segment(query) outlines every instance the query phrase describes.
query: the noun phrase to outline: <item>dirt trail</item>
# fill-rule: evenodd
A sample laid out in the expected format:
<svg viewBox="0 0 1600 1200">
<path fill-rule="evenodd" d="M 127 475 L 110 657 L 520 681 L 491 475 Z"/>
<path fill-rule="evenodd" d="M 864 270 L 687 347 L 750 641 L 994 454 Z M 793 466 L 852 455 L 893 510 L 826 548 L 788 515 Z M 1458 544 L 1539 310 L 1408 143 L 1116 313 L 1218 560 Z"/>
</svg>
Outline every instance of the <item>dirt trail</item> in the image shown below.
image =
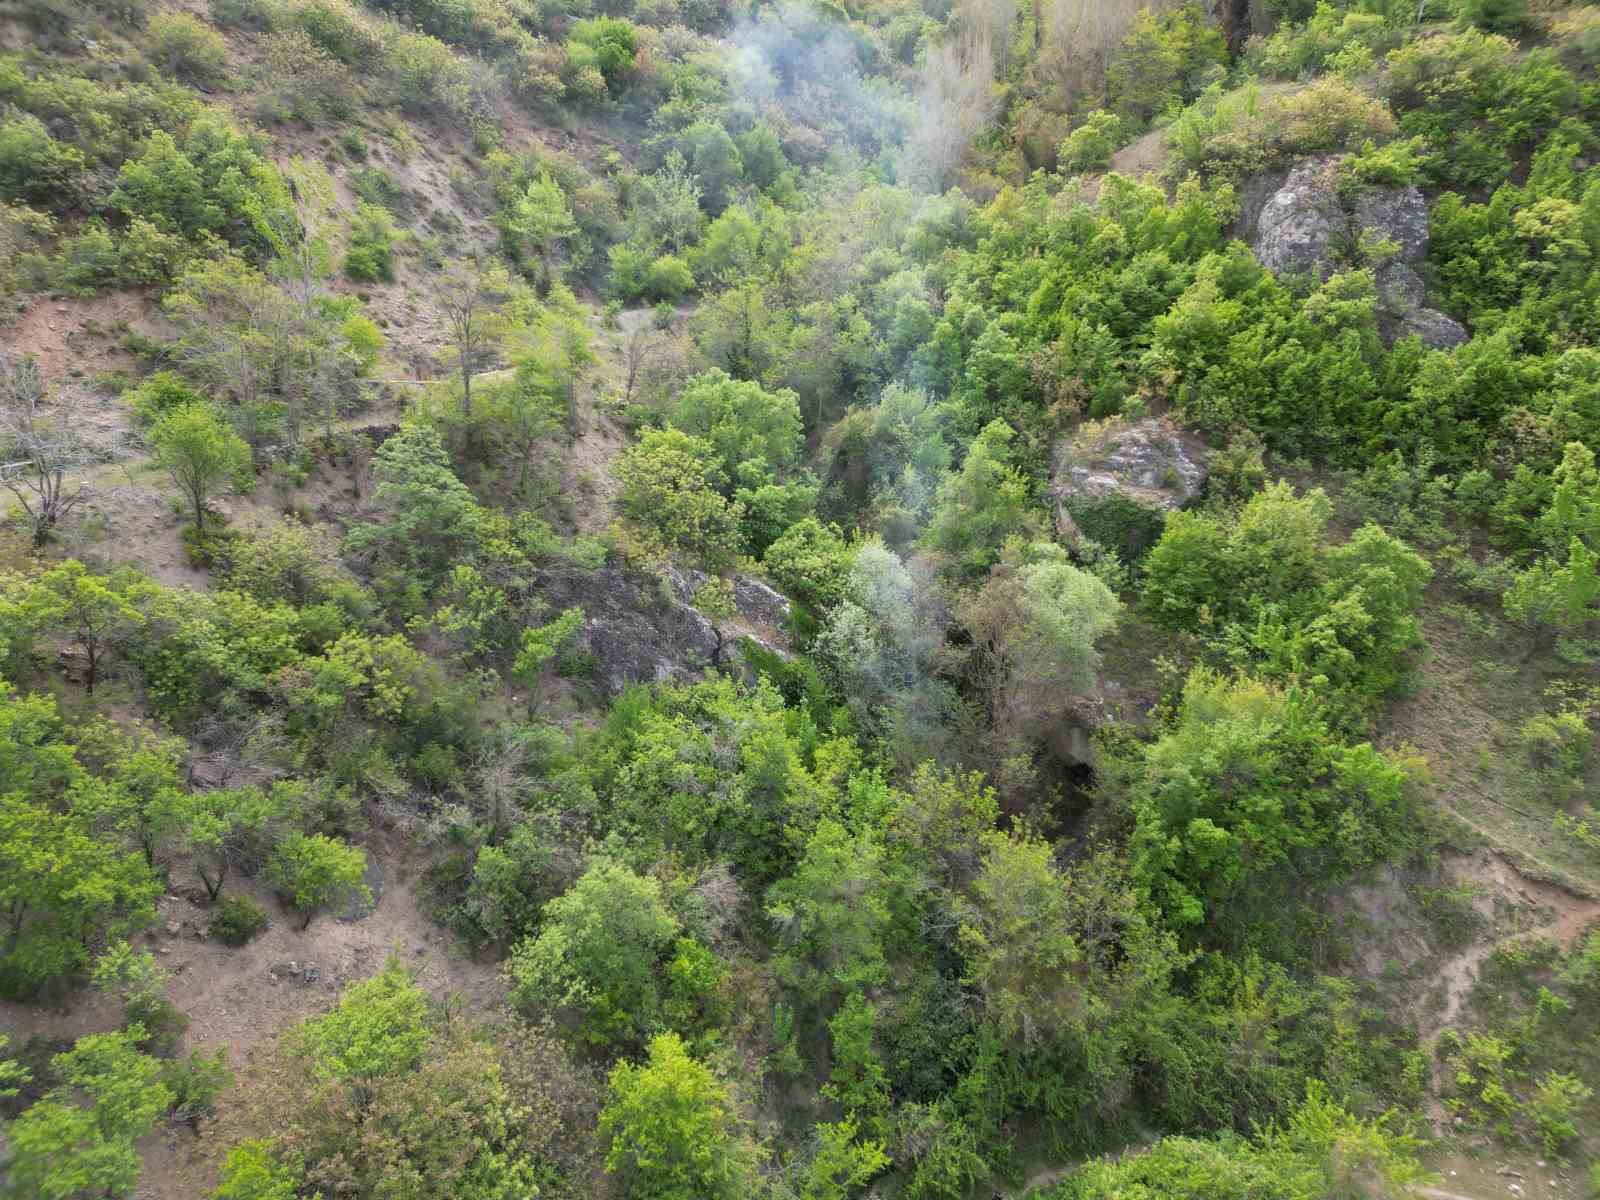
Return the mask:
<svg viewBox="0 0 1600 1200">
<path fill-rule="evenodd" d="M 1527 877 L 1507 856 L 1495 850 L 1456 861 L 1450 871 L 1458 880 L 1484 887 L 1482 910 L 1485 916 L 1493 916 L 1493 901 L 1498 898 L 1514 906 L 1515 910 L 1532 918 L 1529 923 L 1516 931 L 1517 936 L 1547 937 L 1565 951 L 1570 949 L 1590 926 L 1600 921 L 1600 900 L 1582 896 L 1561 885 Z M 1445 985 L 1445 1001 L 1437 1014 L 1421 1023 L 1419 1033 L 1425 1041 L 1457 1022 L 1468 1000 L 1483 963 L 1490 957 L 1501 939 L 1484 938 L 1443 961 L 1438 972 Z"/>
</svg>

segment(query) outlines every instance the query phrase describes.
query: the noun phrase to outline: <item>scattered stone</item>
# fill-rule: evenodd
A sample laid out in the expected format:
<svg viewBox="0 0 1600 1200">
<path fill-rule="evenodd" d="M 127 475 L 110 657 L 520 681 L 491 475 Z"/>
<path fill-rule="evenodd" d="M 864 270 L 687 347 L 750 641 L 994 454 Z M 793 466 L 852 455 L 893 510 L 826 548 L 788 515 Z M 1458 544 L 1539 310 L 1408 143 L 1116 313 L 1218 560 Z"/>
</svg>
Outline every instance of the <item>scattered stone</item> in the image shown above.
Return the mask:
<svg viewBox="0 0 1600 1200">
<path fill-rule="evenodd" d="M 182 931 L 182 923 L 176 920 L 169 920 L 165 925 L 165 932 L 170 936 L 178 936 Z"/>
</svg>

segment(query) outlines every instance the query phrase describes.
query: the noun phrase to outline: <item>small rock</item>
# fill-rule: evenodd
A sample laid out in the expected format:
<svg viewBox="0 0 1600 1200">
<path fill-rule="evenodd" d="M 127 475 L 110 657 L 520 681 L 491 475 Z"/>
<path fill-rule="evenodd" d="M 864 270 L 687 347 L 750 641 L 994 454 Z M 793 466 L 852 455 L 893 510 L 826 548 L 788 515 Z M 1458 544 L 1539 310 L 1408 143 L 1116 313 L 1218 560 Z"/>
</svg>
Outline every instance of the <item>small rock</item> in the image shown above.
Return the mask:
<svg viewBox="0 0 1600 1200">
<path fill-rule="evenodd" d="M 1524 1196 L 1524 1190 L 1519 1184 L 1513 1183 L 1508 1186 L 1508 1191 L 1511 1195 L 1519 1197 Z"/>
<path fill-rule="evenodd" d="M 301 974 L 301 978 L 305 984 L 310 985 L 319 981 L 320 977 L 320 969 L 314 965 L 308 964 L 303 967 Z"/>
<path fill-rule="evenodd" d="M 165 932 L 170 936 L 176 936 L 182 932 L 182 924 L 178 921 L 174 920 L 166 922 L 165 927 Z"/>
</svg>

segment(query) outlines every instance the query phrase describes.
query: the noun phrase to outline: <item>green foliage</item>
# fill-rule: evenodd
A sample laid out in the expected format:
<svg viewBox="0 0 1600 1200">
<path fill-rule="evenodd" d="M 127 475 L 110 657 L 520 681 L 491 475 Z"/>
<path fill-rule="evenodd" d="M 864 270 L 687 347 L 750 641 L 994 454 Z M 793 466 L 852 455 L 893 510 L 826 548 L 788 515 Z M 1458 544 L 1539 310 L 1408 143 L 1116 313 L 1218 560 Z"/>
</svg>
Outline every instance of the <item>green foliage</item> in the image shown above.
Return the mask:
<svg viewBox="0 0 1600 1200">
<path fill-rule="evenodd" d="M 207 403 L 197 403 L 174 408 L 156 421 L 148 433 L 156 463 L 167 473 L 179 489 L 193 516 L 195 527 L 203 527 L 208 502 L 225 483 L 242 489 L 250 485 L 252 460 L 249 446 L 219 418 Z"/>
<path fill-rule="evenodd" d="M 608 1101 L 600 1116 L 600 1136 L 607 1141 L 606 1171 L 618 1175 L 625 1194 L 638 1200 L 723 1200 L 747 1194 L 754 1181 L 754 1158 L 742 1142 L 729 1090 L 708 1068 L 690 1056 L 676 1033 L 664 1033 L 651 1040 L 648 1059 L 642 1065 L 624 1061 L 610 1073 Z"/>
<path fill-rule="evenodd" d="M 1088 113 L 1083 123 L 1062 142 L 1058 157 L 1062 169 L 1078 172 L 1102 170 L 1109 165 L 1111 158 L 1121 139 L 1121 120 L 1116 114 L 1099 108 Z"/>
<path fill-rule="evenodd" d="M 960 472 L 948 478 L 939 491 L 933 518 L 924 537 L 929 547 L 944 555 L 953 571 L 970 575 L 979 574 L 993 563 L 1008 536 L 1027 536 L 1041 526 L 1025 476 L 1015 467 L 1010 445 L 1016 432 L 1002 421 L 988 423 L 969 448 Z"/>
<path fill-rule="evenodd" d="M 599 17 L 580 21 L 574 24 L 568 37 L 566 69 L 579 79 L 588 70 L 596 70 L 613 96 L 621 90 L 627 75 L 634 66 L 638 43 L 637 28 L 627 20 L 611 17 Z"/>
<path fill-rule="evenodd" d="M 1415 1159 L 1416 1140 L 1391 1130 L 1385 1120 L 1365 1121 L 1332 1103 L 1324 1086 L 1310 1086 L 1304 1103 L 1285 1126 L 1263 1129 L 1251 1140 L 1206 1142 L 1183 1138 L 1163 1138 L 1148 1150 L 1118 1159 L 1095 1161 L 1069 1174 L 1048 1196 L 1053 1200 L 1098 1200 L 1111 1197 L 1152 1198 L 1179 1193 L 1214 1200 L 1243 1200 L 1246 1196 L 1275 1200 L 1312 1200 L 1369 1186 L 1378 1179 L 1384 1187 L 1402 1187 L 1425 1174 Z"/>
<path fill-rule="evenodd" d="M 1106 87 L 1118 116 L 1131 128 L 1140 128 L 1167 109 L 1192 101 L 1226 62 L 1226 46 L 1221 31 L 1207 21 L 1200 7 L 1193 4 L 1159 15 L 1145 9 L 1134 20 L 1132 28 L 1112 55 L 1106 70 Z"/>
<path fill-rule="evenodd" d="M 1204 633 L 1254 661 L 1270 676 L 1293 679 L 1357 712 L 1396 687 L 1406 673 L 1405 655 L 1421 636 L 1415 614 L 1432 571 L 1426 561 L 1375 526 L 1364 526 L 1344 545 L 1330 546 L 1323 541 L 1332 509 L 1320 490 L 1298 497 L 1281 482 L 1252 497 L 1235 517 L 1221 518 L 1191 511 L 1171 514 L 1164 535 L 1146 559 L 1145 602 L 1158 621 Z"/>
<path fill-rule="evenodd" d="M 318 911 L 339 904 L 371 905 L 373 898 L 365 879 L 367 859 L 363 851 L 321 834 L 291 833 L 278 844 L 266 866 L 266 876 L 287 902 L 305 915 L 300 928 L 307 928 Z"/>
<path fill-rule="evenodd" d="M 578 1019 L 574 1030 L 582 1038 L 603 1046 L 637 1042 L 652 1026 L 661 1005 L 659 974 L 662 958 L 678 932 L 679 922 L 666 908 L 655 880 L 639 876 L 619 863 L 600 860 L 590 867 L 569 892 L 545 905 L 540 933 L 514 947 L 508 966 L 513 1002 L 527 1012 L 543 1004 L 566 1010 Z"/>
<path fill-rule="evenodd" d="M 743 509 L 737 502 L 729 503 L 722 491 L 726 484 L 716 447 L 708 440 L 671 428 L 647 431 L 638 444 L 625 451 L 615 460 L 614 472 L 619 484 L 618 507 L 645 536 L 647 547 L 658 550 L 679 549 L 717 564 L 729 560 L 739 547 L 738 523 Z"/>
<path fill-rule="evenodd" d="M 236 947 L 244 945 L 269 925 L 267 913 L 263 908 L 248 897 L 231 895 L 222 898 L 218 903 L 209 923 L 209 933 L 226 945 Z"/>
<path fill-rule="evenodd" d="M 347 277 L 358 282 L 387 282 L 393 279 L 393 252 L 396 236 L 393 222 L 385 209 L 375 205 L 364 202 L 356 208 L 345 255 L 344 270 Z"/>
<path fill-rule="evenodd" d="M 1199 668 L 1187 680 L 1174 726 L 1143 751 L 1130 798 L 1135 826 L 1132 845 L 1136 878 L 1176 926 L 1198 925 L 1250 886 L 1252 877 L 1287 864 L 1303 876 L 1344 877 L 1371 864 L 1401 857 L 1416 846 L 1416 765 L 1364 743 L 1348 745 L 1331 734 L 1308 695 L 1283 691 L 1244 676 L 1231 680 Z"/>
<path fill-rule="evenodd" d="M 120 936 L 151 923 L 160 886 L 143 855 L 132 851 L 101 826 L 105 783 L 78 761 L 76 747 L 67 741 L 55 703 L 46 697 L 20 697 L 5 687 L 0 692 L 0 744 L 9 748 L 0 761 L 0 905 L 7 916 L 0 946 L 0 992 L 14 996 L 29 994 L 51 981 L 74 974 L 89 965 L 91 938 Z"/>
<path fill-rule="evenodd" d="M 668 414 L 672 424 L 685 432 L 706 439 L 715 450 L 725 477 L 749 485 L 785 471 L 797 465 L 802 447 L 802 424 L 798 398 L 791 389 L 768 391 L 755 382 L 731 379 L 724 371 L 714 370 L 690 378 L 673 403 Z"/>
<path fill-rule="evenodd" d="M 61 1082 L 5 1127 L 8 1141 L 8 1174 L 0 1193 L 21 1200 L 90 1200 L 97 1197 L 125 1197 L 137 1181 L 143 1163 L 133 1143 L 150 1132 L 174 1100 L 174 1093 L 161 1081 L 162 1065 L 138 1049 L 142 1031 L 137 1026 L 121 1032 L 88 1035 L 78 1040 L 71 1050 L 53 1057 L 52 1072 Z"/>
<path fill-rule="evenodd" d="M 226 48 L 220 35 L 189 13 L 163 13 L 155 16 L 147 23 L 145 32 L 148 58 L 157 68 L 173 76 L 192 83 L 214 83 L 222 73 L 226 63 Z"/>
<path fill-rule="evenodd" d="M 815 613 L 821 614 L 843 599 L 851 567 L 852 549 L 834 528 L 825 526 L 814 517 L 808 516 L 792 525 L 765 549 L 762 560 L 769 574 L 779 587 Z"/>
<path fill-rule="evenodd" d="M 77 176 L 85 169 L 85 157 L 76 148 L 56 142 L 37 117 L 26 112 L 0 123 L 0 199 L 12 202 L 60 203 L 75 192 L 78 186 Z"/>
<path fill-rule="evenodd" d="M 326 1015 L 304 1023 L 298 1031 L 301 1050 L 310 1059 L 314 1074 L 347 1082 L 362 1082 L 415 1070 L 430 1039 L 427 997 L 392 956 L 379 974 L 345 989 L 336 1008 Z"/>
</svg>

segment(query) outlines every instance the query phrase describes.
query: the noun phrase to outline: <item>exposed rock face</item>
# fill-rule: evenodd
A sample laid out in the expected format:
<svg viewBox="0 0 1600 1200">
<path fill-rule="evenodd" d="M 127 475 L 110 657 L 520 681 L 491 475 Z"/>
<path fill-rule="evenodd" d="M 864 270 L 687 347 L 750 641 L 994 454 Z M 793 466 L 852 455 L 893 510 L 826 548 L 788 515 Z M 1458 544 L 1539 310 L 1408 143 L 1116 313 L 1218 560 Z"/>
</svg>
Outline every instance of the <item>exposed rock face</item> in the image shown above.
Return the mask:
<svg viewBox="0 0 1600 1200">
<path fill-rule="evenodd" d="M 1051 490 L 1056 500 L 1058 530 L 1068 542 L 1086 536 L 1117 551 L 1130 562 L 1159 537 L 1167 512 L 1188 506 L 1200 495 L 1208 477 L 1209 450 L 1201 441 L 1162 416 L 1131 422 L 1119 419 L 1084 426 L 1059 451 Z"/>
<path fill-rule="evenodd" d="M 1427 254 L 1428 212 L 1425 199 L 1415 186 L 1367 188 L 1350 208 L 1340 200 L 1335 159 L 1317 159 L 1299 163 L 1291 171 L 1260 176 L 1241 190 L 1241 212 L 1235 229 L 1252 247 L 1260 263 L 1277 273 L 1311 275 L 1323 280 L 1335 271 L 1340 252 L 1365 240 L 1382 240 L 1396 245 L 1396 255 L 1375 272 L 1379 301 L 1379 330 L 1387 342 L 1415 333 L 1432 348 L 1450 348 L 1467 340 L 1467 330 L 1446 314 L 1425 306 L 1426 285 L 1416 268 Z"/>
<path fill-rule="evenodd" d="M 597 662 L 597 680 L 608 695 L 619 693 L 632 683 L 666 681 L 691 677 L 713 664 L 721 641 L 710 620 L 659 585 L 655 577 L 618 567 L 605 567 L 594 571 L 564 570 L 548 573 L 542 580 L 541 596 L 556 609 L 581 606 L 586 618 L 577 639 L 579 647 Z"/>
<path fill-rule="evenodd" d="M 577 638 L 579 648 L 593 657 L 597 665 L 597 682 L 608 695 L 615 695 L 631 684 L 689 680 L 714 667 L 735 664 L 734 644 L 741 637 L 751 637 L 769 649 L 785 651 L 789 602 L 760 580 L 740 577 L 733 582 L 734 616 L 716 622 L 693 606 L 694 597 L 710 578 L 702 572 L 669 567 L 658 576 L 615 566 L 591 571 L 563 567 L 546 573 L 541 582 L 541 596 L 555 609 L 576 605 L 585 611 L 585 622 Z"/>
<path fill-rule="evenodd" d="M 1319 161 L 1302 164 L 1291 171 L 1280 188 L 1267 199 L 1259 213 L 1253 245 L 1258 261 L 1277 274 L 1328 274 L 1332 257 L 1330 249 L 1337 234 L 1346 231 L 1347 219 L 1330 178 L 1332 163 Z"/>
</svg>

